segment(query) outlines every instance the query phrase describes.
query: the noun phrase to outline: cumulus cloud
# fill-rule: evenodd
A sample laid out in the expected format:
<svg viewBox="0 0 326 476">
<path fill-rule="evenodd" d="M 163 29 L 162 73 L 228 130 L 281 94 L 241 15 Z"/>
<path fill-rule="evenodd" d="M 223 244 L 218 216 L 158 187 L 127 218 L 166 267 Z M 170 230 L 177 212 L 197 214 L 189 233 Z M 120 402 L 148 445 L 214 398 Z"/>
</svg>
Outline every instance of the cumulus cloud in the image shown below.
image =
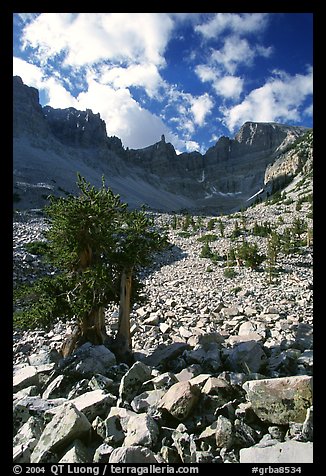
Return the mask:
<svg viewBox="0 0 326 476">
<path fill-rule="evenodd" d="M 255 56 L 255 52 L 254 48 L 250 47 L 249 42 L 245 39 L 241 39 L 236 36 L 231 36 L 226 38 L 222 49 L 212 51 L 211 59 L 212 63 L 215 63 L 221 65 L 225 71 L 233 75 L 239 65 L 244 64 L 249 66 L 252 65 Z"/>
<path fill-rule="evenodd" d="M 55 74 L 51 77 L 46 77 L 42 69 L 37 66 L 19 58 L 13 57 L 13 74 L 22 77 L 24 83 L 29 86 L 45 91 L 49 99 L 47 104 L 55 108 L 77 107 L 77 103 L 76 99 L 71 94 L 63 85 L 58 74 Z"/>
<path fill-rule="evenodd" d="M 100 83 L 109 84 L 116 89 L 129 87 L 131 86 L 144 88 L 147 94 L 151 98 L 155 97 L 158 98 L 158 91 L 163 84 L 164 83 L 160 75 L 157 67 L 153 64 L 134 64 L 136 65 L 131 65 L 125 68 L 121 67 L 111 67 L 104 65 L 101 69 L 101 73 L 99 79 Z"/>
<path fill-rule="evenodd" d="M 246 121 L 268 122 L 279 121 L 299 121 L 303 112 L 302 109 L 308 97 L 312 95 L 313 91 L 313 72 L 311 67 L 306 74 L 297 74 L 292 76 L 284 72 L 279 72 L 273 76 L 262 87 L 252 90 L 242 102 L 228 109 L 224 107 L 224 121 L 229 130 L 232 132 Z"/>
<path fill-rule="evenodd" d="M 22 59 L 14 56 L 13 61 L 13 75 L 22 77 L 24 82 L 28 85 L 34 87 L 38 88 L 42 86 L 43 80 L 43 72 L 41 68 Z"/>
<path fill-rule="evenodd" d="M 191 111 L 193 115 L 195 125 L 203 126 L 205 123 L 205 119 L 208 114 L 210 114 L 214 104 L 212 100 L 209 95 L 206 93 L 202 95 L 197 97 L 191 97 L 190 101 L 191 103 Z"/>
<path fill-rule="evenodd" d="M 166 14 L 155 13 L 42 13 L 32 22 L 25 26 L 23 38 L 24 47 L 31 46 L 36 50 L 39 60 L 45 63 L 47 59 L 64 52 L 64 65 L 75 66 L 91 65 L 103 60 L 120 61 L 130 64 L 144 61 L 158 65 L 164 66 L 165 62 L 163 54 L 168 42 L 173 26 L 173 20 Z"/>
<path fill-rule="evenodd" d="M 115 89 L 110 86 L 102 84 L 93 79 L 89 79 L 87 91 L 80 93 L 77 98 L 78 108 L 83 109 L 90 108 L 96 113 L 100 113 L 101 117 L 105 120 L 107 132 L 109 136 L 114 135 L 120 137 L 124 145 L 133 148 L 140 148 L 157 142 L 160 138 L 162 134 L 166 135 L 167 140 L 175 141 L 175 137 L 170 132 L 167 127 L 159 117 L 142 108 L 132 97 L 129 90 L 126 88 Z"/>
<path fill-rule="evenodd" d="M 205 39 L 217 38 L 220 35 L 226 32 L 235 33 L 238 35 L 249 34 L 253 34 L 265 29 L 269 20 L 268 14 L 264 13 L 246 13 L 242 14 L 228 13 L 217 13 L 206 22 L 195 27 L 195 31 L 201 33 Z"/>
<path fill-rule="evenodd" d="M 54 108 L 58 108 L 65 109 L 63 108 L 73 107 L 78 108 L 78 102 L 66 88 L 62 85 L 60 81 L 52 77 L 43 81 L 42 88 L 46 91 L 49 98 L 47 104 Z"/>
<path fill-rule="evenodd" d="M 213 88 L 218 96 L 222 96 L 223 98 L 235 100 L 239 98 L 240 94 L 242 93 L 244 80 L 237 76 L 227 75 L 223 75 L 220 69 L 206 65 L 197 65 L 195 68 L 195 72 L 202 82 L 211 82 Z"/>
<path fill-rule="evenodd" d="M 244 80 L 242 78 L 234 76 L 226 76 L 217 79 L 213 82 L 213 86 L 217 94 L 222 96 L 225 98 L 234 100 L 239 98 L 240 94 L 242 93 Z"/>
</svg>

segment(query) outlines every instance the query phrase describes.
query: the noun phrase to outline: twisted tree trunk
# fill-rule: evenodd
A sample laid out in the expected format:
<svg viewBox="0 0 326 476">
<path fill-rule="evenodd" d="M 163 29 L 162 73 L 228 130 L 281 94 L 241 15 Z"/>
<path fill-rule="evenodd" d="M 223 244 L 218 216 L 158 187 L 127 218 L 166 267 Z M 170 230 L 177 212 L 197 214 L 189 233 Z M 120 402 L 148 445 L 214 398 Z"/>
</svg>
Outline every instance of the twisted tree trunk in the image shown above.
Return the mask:
<svg viewBox="0 0 326 476">
<path fill-rule="evenodd" d="M 80 346 L 86 342 L 90 342 L 95 345 L 99 345 L 104 343 L 108 336 L 107 335 L 105 327 L 105 317 L 104 308 L 101 306 L 92 309 L 82 317 L 74 329 L 71 335 L 68 336 L 61 347 L 61 354 L 65 357 L 69 355 Z M 88 246 L 80 253 L 78 271 L 82 272 L 91 265 L 93 254 L 91 248 Z"/>
<path fill-rule="evenodd" d="M 132 359 L 132 342 L 130 332 L 130 319 L 131 299 L 132 277 L 132 268 L 125 268 L 122 273 L 121 277 L 120 298 L 119 316 L 118 329 L 115 341 L 114 351 L 119 360 L 127 362 Z"/>
</svg>

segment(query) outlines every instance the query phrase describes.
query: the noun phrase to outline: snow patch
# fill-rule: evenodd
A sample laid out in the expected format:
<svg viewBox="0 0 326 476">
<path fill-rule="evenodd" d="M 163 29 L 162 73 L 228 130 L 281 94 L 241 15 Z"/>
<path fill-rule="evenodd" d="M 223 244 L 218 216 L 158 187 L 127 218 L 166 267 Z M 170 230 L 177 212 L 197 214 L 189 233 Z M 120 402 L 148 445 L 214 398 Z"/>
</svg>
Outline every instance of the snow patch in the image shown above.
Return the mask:
<svg viewBox="0 0 326 476">
<path fill-rule="evenodd" d="M 248 201 L 260 194 L 265 190 L 263 188 L 261 189 L 253 195 L 246 200 L 247 201 Z"/>
</svg>

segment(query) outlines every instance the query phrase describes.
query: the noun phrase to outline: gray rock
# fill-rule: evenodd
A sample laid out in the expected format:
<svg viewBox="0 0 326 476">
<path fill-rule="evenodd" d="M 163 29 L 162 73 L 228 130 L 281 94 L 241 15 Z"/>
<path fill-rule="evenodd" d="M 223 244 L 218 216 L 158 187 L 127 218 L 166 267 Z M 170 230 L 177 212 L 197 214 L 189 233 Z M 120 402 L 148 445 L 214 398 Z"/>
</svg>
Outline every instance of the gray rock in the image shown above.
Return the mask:
<svg viewBox="0 0 326 476">
<path fill-rule="evenodd" d="M 141 446 L 131 446 L 125 447 L 116 448 L 111 454 L 109 459 L 109 463 L 127 463 L 131 464 L 138 463 L 158 463 L 158 460 L 155 454 L 148 448 Z"/>
<path fill-rule="evenodd" d="M 154 390 L 141 393 L 143 394 L 138 395 L 132 400 L 131 405 L 132 409 L 137 413 L 147 412 L 149 409 L 153 409 L 157 408 L 160 401 L 163 396 L 167 391 L 160 389 L 162 390 Z"/>
<path fill-rule="evenodd" d="M 94 454 L 93 461 L 93 463 L 105 463 L 109 462 L 110 455 L 111 455 L 114 450 L 114 448 L 106 443 L 102 443 L 96 450 Z"/>
<path fill-rule="evenodd" d="M 205 440 L 209 438 L 214 438 L 215 440 L 216 429 L 217 425 L 217 421 L 214 421 L 211 425 L 207 426 L 200 434 L 198 438 L 201 439 Z"/>
<path fill-rule="evenodd" d="M 38 354 L 33 354 L 28 357 L 29 364 L 32 366 L 36 366 L 43 365 L 51 363 L 58 363 L 62 358 L 59 353 L 56 349 L 49 349 L 47 350 L 42 350 L 37 353 Z"/>
<path fill-rule="evenodd" d="M 133 412 L 124 408 L 115 407 L 111 407 L 110 411 L 107 417 L 103 423 L 104 439 L 106 443 L 114 445 L 120 445 L 124 440 L 128 425 L 129 418 L 137 414 Z"/>
<path fill-rule="evenodd" d="M 240 463 L 249 463 L 260 464 L 273 463 L 277 464 L 284 463 L 286 464 L 293 463 L 299 464 L 304 463 L 313 463 L 313 443 L 305 443 L 294 441 L 289 441 L 287 442 L 279 443 L 268 447 L 262 447 L 254 446 L 240 450 Z"/>
<path fill-rule="evenodd" d="M 66 402 L 67 400 L 63 398 L 45 400 L 35 396 L 27 397 L 15 401 L 13 408 L 13 418 L 14 428 L 17 430 L 22 424 L 26 423 L 30 416 L 34 416 L 39 417 L 43 419 L 47 411 Z"/>
<path fill-rule="evenodd" d="M 112 389 L 113 381 L 113 380 L 105 376 L 100 374 L 96 374 L 90 379 L 89 384 L 88 384 L 92 391 L 93 390 L 104 390 L 108 391 L 108 390 Z"/>
<path fill-rule="evenodd" d="M 153 367 L 163 366 L 169 361 L 173 360 L 184 352 L 189 347 L 187 343 L 181 342 L 176 342 L 170 345 L 155 349 L 152 354 L 147 356 L 143 361 L 146 364 Z"/>
<path fill-rule="evenodd" d="M 229 356 L 227 360 L 227 364 L 232 371 L 250 373 L 255 372 L 259 372 L 263 371 L 267 361 L 267 357 L 260 344 L 255 341 L 249 341 L 245 342 L 242 342 L 236 345 L 230 352 Z"/>
<path fill-rule="evenodd" d="M 159 408 L 163 409 L 167 411 L 173 416 L 179 420 L 185 420 L 191 412 L 197 403 L 199 399 L 200 391 L 195 387 L 186 381 L 177 383 L 170 387 L 166 393 L 162 398 L 159 404 Z"/>
<path fill-rule="evenodd" d="M 71 401 L 79 411 L 83 412 L 90 422 L 92 422 L 96 416 L 106 417 L 109 411 L 110 407 L 115 405 L 117 400 L 115 396 L 104 392 L 103 390 L 95 390 L 81 395 Z M 58 409 L 55 410 L 57 413 Z"/>
<path fill-rule="evenodd" d="M 232 422 L 228 419 L 221 415 L 220 415 L 217 420 L 215 433 L 216 445 L 219 448 L 224 448 L 229 449 L 232 447 L 234 440 L 233 426 Z"/>
<path fill-rule="evenodd" d="M 86 447 L 80 440 L 76 439 L 73 442 L 59 461 L 59 463 L 79 463 L 83 464 L 91 462 L 91 453 Z"/>
<path fill-rule="evenodd" d="M 91 377 L 95 374 L 101 374 L 105 375 L 109 368 L 116 364 L 116 360 L 115 356 L 108 348 L 103 345 L 93 345 L 88 342 L 81 346 L 70 356 L 60 362 L 61 366 L 64 367 L 66 372 L 70 372 L 85 377 Z"/>
<path fill-rule="evenodd" d="M 14 456 L 13 461 L 16 463 L 29 463 L 31 454 L 37 443 L 42 433 L 43 429 L 43 422 L 38 418 L 32 416 L 28 420 L 21 428 L 14 438 L 13 443 L 13 452 Z"/>
<path fill-rule="evenodd" d="M 302 433 L 304 437 L 307 441 L 313 441 L 313 406 L 311 406 L 307 411 L 306 418 L 303 424 Z"/>
<path fill-rule="evenodd" d="M 168 463 L 181 463 L 182 461 L 179 455 L 177 450 L 174 448 L 173 448 L 163 445 L 160 450 L 160 454 L 165 462 Z"/>
<path fill-rule="evenodd" d="M 17 392 L 14 392 L 13 395 L 13 403 L 15 404 L 17 401 L 22 399 L 26 397 L 39 397 L 40 399 L 39 389 L 37 386 L 33 385 L 25 388 Z"/>
<path fill-rule="evenodd" d="M 235 439 L 240 447 L 248 447 L 253 445 L 258 442 L 259 438 L 259 435 L 256 430 L 255 430 L 250 426 L 243 421 L 238 419 L 236 419 L 233 426 L 234 434 Z"/>
<path fill-rule="evenodd" d="M 190 351 L 186 351 L 184 354 L 185 359 L 188 364 L 199 364 L 203 367 L 206 367 L 209 371 L 216 372 L 221 369 L 222 366 L 220 349 L 218 344 L 215 341 L 204 346 L 200 344 L 196 345 L 194 349 Z"/>
<path fill-rule="evenodd" d="M 138 415 L 132 416 L 128 419 L 126 436 L 124 442 L 124 446 L 140 446 L 153 447 L 157 441 L 158 437 L 159 431 L 157 424 L 154 419 L 150 416 L 146 414 L 140 414 Z"/>
<path fill-rule="evenodd" d="M 68 382 L 66 381 L 68 380 L 66 376 L 62 374 L 60 374 L 47 386 L 42 395 L 42 399 L 57 398 L 61 396 L 62 396 L 62 392 L 64 391 L 66 387 Z"/>
<path fill-rule="evenodd" d="M 51 422 L 47 424 L 31 456 L 31 463 L 40 463 L 47 459 L 47 453 L 56 451 L 64 447 L 74 440 L 86 435 L 91 430 L 91 425 L 85 415 L 81 412 L 71 403 L 68 403 L 62 406 L 62 410 L 56 415 L 53 418 Z"/>
<path fill-rule="evenodd" d="M 173 385 L 174 384 L 178 382 L 178 380 L 176 376 L 171 372 L 166 372 L 164 373 L 159 375 L 151 380 L 155 390 L 162 389 L 167 389 Z"/>
<path fill-rule="evenodd" d="M 194 462 L 195 458 L 196 446 L 194 436 L 193 434 L 188 435 L 187 428 L 181 423 L 172 434 L 172 438 L 180 458 L 183 463 L 189 463 Z"/>
<path fill-rule="evenodd" d="M 150 379 L 151 375 L 151 369 L 147 365 L 142 362 L 136 361 L 132 366 L 126 373 L 122 378 L 119 389 L 119 396 L 118 407 L 122 402 L 126 402 L 130 403 L 135 396 L 140 393 L 141 387 L 143 383 Z"/>
<path fill-rule="evenodd" d="M 17 372 L 14 374 L 13 381 L 13 392 L 17 392 L 22 389 L 31 386 L 38 386 L 39 384 L 39 378 L 37 370 L 35 366 L 28 366 L 21 369 Z"/>
<path fill-rule="evenodd" d="M 243 387 L 247 394 L 247 399 L 251 402 L 253 410 L 261 420 L 269 422 L 273 424 L 287 424 L 291 421 L 301 423 L 305 420 L 307 409 L 312 405 L 312 377 L 306 376 L 295 376 L 293 377 L 286 377 L 280 378 L 250 381 L 245 382 Z"/>
<path fill-rule="evenodd" d="M 193 364 L 188 367 L 182 370 L 179 373 L 175 374 L 177 381 L 188 381 L 198 375 L 202 372 L 202 369 L 200 365 L 196 364 Z"/>
</svg>

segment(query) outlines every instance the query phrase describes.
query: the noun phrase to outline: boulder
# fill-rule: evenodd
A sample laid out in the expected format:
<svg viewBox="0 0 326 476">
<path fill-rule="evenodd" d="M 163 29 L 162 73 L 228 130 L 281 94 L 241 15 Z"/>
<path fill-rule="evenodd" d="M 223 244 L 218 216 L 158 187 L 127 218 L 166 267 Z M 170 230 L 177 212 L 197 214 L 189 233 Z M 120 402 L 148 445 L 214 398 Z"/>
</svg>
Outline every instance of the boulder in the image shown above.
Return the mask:
<svg viewBox="0 0 326 476">
<path fill-rule="evenodd" d="M 146 414 L 140 414 L 138 415 L 132 416 L 128 419 L 126 436 L 124 442 L 124 446 L 140 446 L 153 447 L 156 443 L 158 438 L 159 430 L 157 424 L 154 419 L 150 416 Z"/>
<path fill-rule="evenodd" d="M 148 366 L 141 362 L 137 361 L 132 366 L 126 373 L 122 378 L 119 388 L 119 395 L 118 406 L 125 402 L 131 402 L 135 396 L 139 394 L 142 384 L 151 378 L 151 370 Z"/>
<path fill-rule="evenodd" d="M 204 346 L 201 344 L 196 345 L 193 350 L 184 352 L 185 361 L 189 364 L 199 364 L 203 367 L 208 369 L 209 371 L 216 372 L 221 369 L 222 366 L 220 349 L 219 344 L 215 342 L 212 342 Z"/>
<path fill-rule="evenodd" d="M 217 420 L 215 433 L 216 443 L 217 448 L 223 448 L 230 449 L 232 446 L 234 441 L 233 428 L 232 422 L 227 418 L 221 415 L 220 415 Z"/>
<path fill-rule="evenodd" d="M 131 411 L 124 408 L 115 407 L 111 407 L 110 411 L 107 417 L 103 423 L 103 427 L 104 437 L 105 442 L 109 444 L 118 445 L 123 442 L 125 437 L 124 427 L 127 431 L 129 417 L 136 416 L 136 412 Z"/>
<path fill-rule="evenodd" d="M 115 405 L 117 400 L 115 396 L 104 392 L 103 390 L 94 390 L 79 396 L 71 401 L 76 407 L 79 411 L 83 412 L 91 423 L 97 415 L 102 417 L 107 415 L 111 406 Z"/>
<path fill-rule="evenodd" d="M 44 349 L 35 354 L 31 354 L 28 358 L 29 364 L 32 366 L 36 366 L 48 364 L 53 363 L 57 364 L 61 359 L 62 358 L 59 353 L 56 349 L 52 349 L 44 350 Z"/>
<path fill-rule="evenodd" d="M 161 400 L 158 407 L 167 411 L 173 416 L 179 420 L 185 420 L 191 412 L 197 403 L 199 399 L 200 392 L 197 387 L 193 386 L 187 381 L 181 382 L 175 384 L 171 387 L 168 390 Z"/>
<path fill-rule="evenodd" d="M 70 356 L 64 359 L 60 363 L 60 367 L 65 368 L 65 372 L 67 372 L 90 378 L 95 374 L 101 374 L 105 375 L 109 368 L 116 364 L 116 360 L 115 356 L 108 348 L 103 345 L 94 345 L 88 342 L 81 346 Z"/>
<path fill-rule="evenodd" d="M 39 378 L 37 370 L 35 366 L 26 366 L 15 372 L 13 379 L 13 392 L 17 392 L 27 387 L 36 385 L 37 387 L 39 384 Z"/>
<path fill-rule="evenodd" d="M 238 372 L 243 372 L 247 373 L 254 372 L 261 372 L 264 368 L 266 364 L 267 357 L 260 344 L 255 341 L 244 341 L 246 342 L 241 342 L 232 348 L 229 355 L 227 359 L 227 365 L 230 367 L 231 371 Z"/>
<path fill-rule="evenodd" d="M 286 377 L 270 379 L 254 380 L 248 381 L 244 383 L 243 388 L 247 393 L 247 399 L 251 402 L 253 410 L 260 419 L 275 424 L 287 424 L 291 422 L 303 423 L 305 421 L 307 409 L 312 405 L 312 377 L 308 376 L 294 376 L 292 377 Z"/>
<path fill-rule="evenodd" d="M 287 464 L 292 463 L 298 464 L 305 463 L 313 463 L 313 443 L 305 443 L 294 441 L 287 441 L 289 442 L 284 442 L 265 447 L 260 447 L 256 445 L 249 448 L 240 449 L 240 463 L 246 463 L 261 464 L 273 463 L 278 464 L 283 463 Z"/>
<path fill-rule="evenodd" d="M 48 385 L 47 386 L 42 395 L 43 400 L 44 399 L 55 398 L 61 397 L 62 393 L 66 388 L 68 384 L 68 380 L 69 380 L 66 375 L 60 374 Z"/>
<path fill-rule="evenodd" d="M 178 380 L 176 376 L 171 372 L 166 372 L 164 373 L 159 375 L 151 380 L 155 390 L 162 389 L 167 389 L 170 387 L 174 384 L 178 382 Z"/>
<path fill-rule="evenodd" d="M 35 396 L 29 396 L 23 398 L 19 400 L 15 400 L 13 408 L 13 422 L 15 430 L 19 428 L 32 416 L 39 417 L 43 419 L 47 411 L 64 403 L 68 401 L 63 398 L 52 399 L 44 400 L 39 397 Z"/>
<path fill-rule="evenodd" d="M 127 463 L 131 464 L 138 463 L 158 463 L 158 460 L 155 454 L 149 449 L 145 447 L 141 446 L 130 446 L 128 447 L 124 447 L 116 448 L 111 454 L 109 459 L 109 463 Z"/>
<path fill-rule="evenodd" d="M 13 443 L 13 454 L 14 456 L 13 461 L 16 463 L 29 463 L 31 454 L 37 443 L 42 433 L 43 429 L 43 425 L 42 421 L 38 418 L 31 416 L 25 424 L 21 428 L 14 438 Z"/>
<path fill-rule="evenodd" d="M 153 367 L 156 367 L 160 365 L 163 366 L 169 361 L 174 359 L 180 355 L 187 349 L 189 348 L 189 344 L 182 342 L 175 342 L 168 346 L 164 346 L 160 348 L 155 349 L 153 353 L 145 357 L 143 361 L 146 364 Z"/>
<path fill-rule="evenodd" d="M 31 463 L 41 463 L 47 461 L 48 453 L 54 453 L 58 450 L 62 449 L 74 440 L 86 435 L 91 429 L 91 425 L 85 415 L 76 408 L 73 404 L 69 402 L 62 406 L 61 411 L 56 414 L 51 421 L 46 426 L 31 456 Z"/>
<path fill-rule="evenodd" d="M 180 424 L 172 434 L 172 438 L 180 458 L 183 463 L 190 463 L 195 461 L 194 453 L 196 452 L 196 446 L 194 436 L 193 434 L 188 435 L 186 425 Z"/>
<path fill-rule="evenodd" d="M 77 397 L 73 399 L 69 400 L 79 411 L 83 412 L 91 423 L 97 416 L 106 417 L 108 413 L 111 406 L 116 404 L 116 397 L 110 394 L 106 393 L 102 390 L 96 390 L 84 393 Z M 50 417 L 55 415 L 61 411 L 61 407 L 57 407 L 47 411 L 45 416 Z"/>
<path fill-rule="evenodd" d="M 73 442 L 59 461 L 59 463 L 79 463 L 83 464 L 92 462 L 91 461 L 91 456 L 90 452 L 86 447 L 80 440 L 77 439 L 73 441 Z"/>
<path fill-rule="evenodd" d="M 160 389 L 162 390 L 154 390 L 141 393 L 143 394 L 138 395 L 132 400 L 131 405 L 132 409 L 137 413 L 147 412 L 150 409 L 155 409 L 166 392 L 167 391 Z"/>
<path fill-rule="evenodd" d="M 93 463 L 105 463 L 109 462 L 109 459 L 111 454 L 114 450 L 114 448 L 106 443 L 102 443 L 96 450 L 94 454 L 93 461 Z"/>
<path fill-rule="evenodd" d="M 91 379 L 88 384 L 91 390 L 105 390 L 107 391 L 111 389 L 112 391 L 113 384 L 113 380 L 105 376 L 100 374 L 95 374 Z"/>
</svg>

